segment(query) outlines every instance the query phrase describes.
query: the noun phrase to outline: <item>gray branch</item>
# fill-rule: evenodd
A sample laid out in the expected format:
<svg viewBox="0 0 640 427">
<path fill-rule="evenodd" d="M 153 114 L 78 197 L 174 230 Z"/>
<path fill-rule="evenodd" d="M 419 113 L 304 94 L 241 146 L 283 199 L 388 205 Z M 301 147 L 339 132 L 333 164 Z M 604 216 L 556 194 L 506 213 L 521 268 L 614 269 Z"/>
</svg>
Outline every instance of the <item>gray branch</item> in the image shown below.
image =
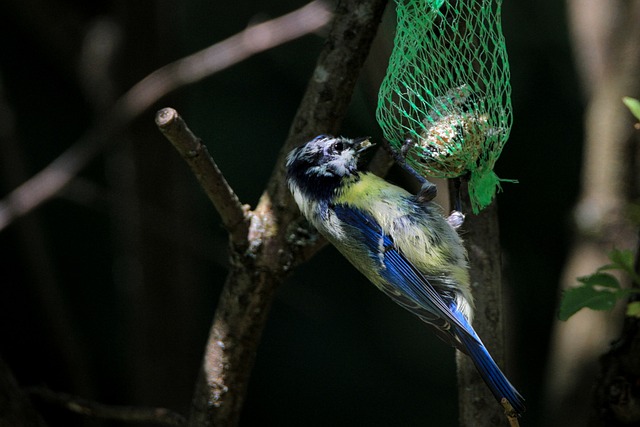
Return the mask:
<svg viewBox="0 0 640 427">
<path fill-rule="evenodd" d="M 345 0 L 338 3 L 332 27 L 286 141 L 282 149 L 266 190 L 255 209 L 249 213 L 250 225 L 247 237 L 250 249 L 246 252 L 231 251 L 231 268 L 220 298 L 207 343 L 189 422 L 191 426 L 236 426 L 238 422 L 257 348 L 277 286 L 283 281 L 293 267 L 312 255 L 297 239 L 292 239 L 299 214 L 286 187 L 284 173 L 284 159 L 290 148 L 320 133 L 336 133 L 346 112 L 357 77 L 367 55 L 387 0 Z"/>
</svg>

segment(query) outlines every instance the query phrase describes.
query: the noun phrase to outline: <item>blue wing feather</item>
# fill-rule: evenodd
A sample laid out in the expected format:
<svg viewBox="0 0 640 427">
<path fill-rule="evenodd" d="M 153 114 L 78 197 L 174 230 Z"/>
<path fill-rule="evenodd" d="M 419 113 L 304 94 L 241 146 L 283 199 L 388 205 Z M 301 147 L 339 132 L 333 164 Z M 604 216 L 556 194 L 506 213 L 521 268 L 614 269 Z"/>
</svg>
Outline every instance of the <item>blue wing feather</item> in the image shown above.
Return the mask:
<svg viewBox="0 0 640 427">
<path fill-rule="evenodd" d="M 497 400 L 505 397 L 519 414 L 525 411 L 524 400 L 503 374 L 464 315 L 457 309 L 454 297 L 444 292 L 439 292 L 430 282 L 426 275 L 414 266 L 394 245 L 392 238 L 383 232 L 382 228 L 372 216 L 364 212 L 345 205 L 331 206 L 336 215 L 346 226 L 351 227 L 351 237 L 358 239 L 368 250 L 372 262 L 378 265 L 377 272 L 385 281 L 382 285 L 390 288 L 383 290 L 398 303 L 416 314 L 421 318 L 450 337 L 450 341 L 470 357 Z M 425 311 L 433 316 L 425 315 Z"/>
<path fill-rule="evenodd" d="M 436 317 L 432 320 L 428 320 L 419 312 L 415 313 L 434 326 L 442 330 L 448 330 L 452 324 L 472 339 L 476 339 L 475 334 L 467 331 L 467 327 L 452 313 L 449 307 L 451 298 L 440 294 L 423 274 L 396 249 L 391 238 L 383 232 L 381 227 L 373 217 L 362 211 L 343 205 L 335 205 L 333 209 L 340 220 L 356 229 L 361 241 L 369 250 L 371 258 L 375 262 L 381 261 L 384 268 L 378 268 L 378 273 L 396 290 L 416 304 L 418 309 L 425 310 Z M 394 295 L 390 295 L 394 300 Z M 406 307 L 412 311 L 411 307 Z"/>
</svg>

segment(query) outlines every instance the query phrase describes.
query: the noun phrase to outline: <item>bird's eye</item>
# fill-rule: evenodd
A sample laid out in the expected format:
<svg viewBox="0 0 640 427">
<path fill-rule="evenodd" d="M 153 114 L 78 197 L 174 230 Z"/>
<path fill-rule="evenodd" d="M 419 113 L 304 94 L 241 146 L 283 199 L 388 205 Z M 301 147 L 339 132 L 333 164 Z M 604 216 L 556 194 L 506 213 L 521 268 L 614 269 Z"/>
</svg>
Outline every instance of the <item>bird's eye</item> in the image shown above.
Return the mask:
<svg viewBox="0 0 640 427">
<path fill-rule="evenodd" d="M 337 142 L 336 142 L 334 146 L 334 150 L 338 151 L 340 152 L 344 150 L 344 146 L 343 142 L 339 142 L 341 141 Z"/>
</svg>

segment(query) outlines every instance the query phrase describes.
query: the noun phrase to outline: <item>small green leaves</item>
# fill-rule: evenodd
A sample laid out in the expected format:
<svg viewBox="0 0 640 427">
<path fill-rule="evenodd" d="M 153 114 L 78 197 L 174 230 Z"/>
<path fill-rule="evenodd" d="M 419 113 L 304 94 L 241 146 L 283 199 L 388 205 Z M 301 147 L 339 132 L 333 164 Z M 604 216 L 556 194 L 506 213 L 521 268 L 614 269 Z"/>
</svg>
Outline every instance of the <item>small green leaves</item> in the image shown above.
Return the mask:
<svg viewBox="0 0 640 427">
<path fill-rule="evenodd" d="M 627 307 L 626 316 L 640 318 L 640 301 L 636 301 L 629 303 Z"/>
<path fill-rule="evenodd" d="M 622 101 L 629 109 L 636 119 L 640 121 L 640 101 L 637 99 L 629 97 L 623 97 Z"/>
<path fill-rule="evenodd" d="M 596 310 L 607 310 L 613 307 L 616 300 L 615 296 L 610 292 L 602 292 L 587 286 L 582 286 L 567 290 L 563 295 L 560 309 L 558 315 L 559 319 L 565 321 L 581 309 L 587 307 Z"/>
<path fill-rule="evenodd" d="M 627 274 L 636 285 L 640 285 L 640 277 L 636 271 L 634 263 L 634 254 L 629 250 L 615 250 L 610 252 L 608 256 L 611 263 L 600 267 L 594 274 L 577 279 L 582 285 L 566 290 L 562 296 L 558 317 L 565 321 L 577 312 L 583 308 L 589 308 L 595 310 L 608 310 L 613 308 L 619 299 L 627 299 L 633 294 L 640 294 L 640 287 L 622 289 L 617 278 L 605 272 L 611 270 L 618 270 Z M 640 130 L 640 100 L 629 97 L 623 97 L 622 101 L 639 122 L 634 126 Z M 627 304 L 626 316 L 640 318 L 640 301 L 632 301 Z"/>
<path fill-rule="evenodd" d="M 576 279 L 582 284 L 580 286 L 566 290 L 563 294 L 558 315 L 561 320 L 567 320 L 574 314 L 583 308 L 589 308 L 595 310 L 608 310 L 613 308 L 619 299 L 627 299 L 631 294 L 640 293 L 638 288 L 623 289 L 617 278 L 604 271 L 611 270 L 620 270 L 628 274 L 636 283 L 640 283 L 634 265 L 633 253 L 629 251 L 614 250 L 608 254 L 611 263 L 599 268 L 594 274 Z M 628 305 L 627 315 L 640 317 L 640 303 L 633 302 Z"/>
<path fill-rule="evenodd" d="M 583 283 L 584 286 L 592 288 L 600 287 L 607 288 L 614 290 L 620 288 L 620 284 L 618 280 L 613 276 L 607 273 L 598 272 L 589 276 L 582 277 L 577 279 L 579 282 Z"/>
<path fill-rule="evenodd" d="M 640 284 L 640 278 L 635 270 L 634 261 L 634 254 L 629 250 L 622 250 L 614 249 L 607 255 L 612 262 L 612 263 L 599 268 L 598 271 L 611 270 L 620 270 L 628 274 L 635 283 Z"/>
</svg>

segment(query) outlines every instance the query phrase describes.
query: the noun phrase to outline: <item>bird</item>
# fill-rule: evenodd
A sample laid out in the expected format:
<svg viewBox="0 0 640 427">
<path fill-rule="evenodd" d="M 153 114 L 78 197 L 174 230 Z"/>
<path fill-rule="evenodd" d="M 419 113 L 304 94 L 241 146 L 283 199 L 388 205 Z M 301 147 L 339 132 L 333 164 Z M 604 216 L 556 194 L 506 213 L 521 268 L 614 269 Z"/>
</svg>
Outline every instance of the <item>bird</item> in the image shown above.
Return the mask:
<svg viewBox="0 0 640 427">
<path fill-rule="evenodd" d="M 417 193 L 413 194 L 366 170 L 362 154 L 375 145 L 368 138 L 353 138 L 320 135 L 289 152 L 285 164 L 287 185 L 304 217 L 358 270 L 379 289 L 395 302 L 415 315 L 432 328 L 439 337 L 469 356 L 498 403 L 506 399 L 519 417 L 525 410 L 524 398 L 508 380 L 491 356 L 472 326 L 474 304 L 471 290 L 467 254 L 463 242 L 456 229 L 460 224 L 460 212 L 455 213 L 448 218 L 443 215 L 442 210 L 433 200 L 437 191 L 435 185 L 425 180 Z"/>
</svg>

